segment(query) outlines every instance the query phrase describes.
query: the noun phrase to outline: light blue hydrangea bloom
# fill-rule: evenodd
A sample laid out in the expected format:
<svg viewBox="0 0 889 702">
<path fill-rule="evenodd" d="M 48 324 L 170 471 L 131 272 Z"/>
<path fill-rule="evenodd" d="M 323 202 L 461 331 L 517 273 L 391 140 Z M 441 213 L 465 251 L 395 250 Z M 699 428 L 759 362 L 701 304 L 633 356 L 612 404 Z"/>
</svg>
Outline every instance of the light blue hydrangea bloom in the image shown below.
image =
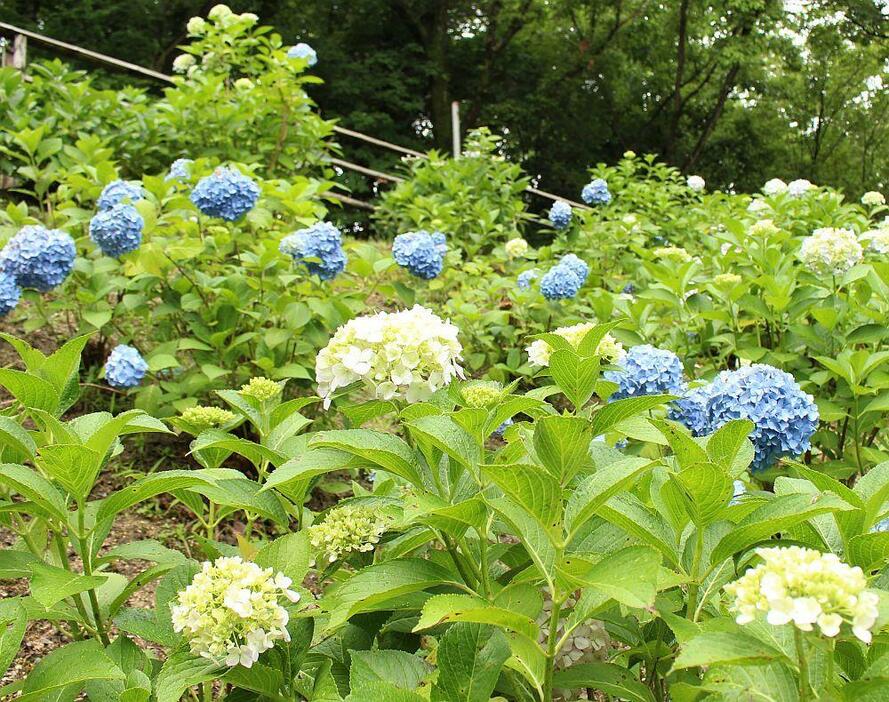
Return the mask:
<svg viewBox="0 0 889 702">
<path fill-rule="evenodd" d="M 565 266 L 569 268 L 577 275 L 581 282 L 581 284 L 585 283 L 589 274 L 589 267 L 587 263 L 572 253 L 569 253 L 562 257 L 558 265 Z"/>
<path fill-rule="evenodd" d="M 532 269 L 521 272 L 517 277 L 517 288 L 525 290 L 530 289 L 532 281 L 540 277 L 541 273 L 540 269 Z"/>
<path fill-rule="evenodd" d="M 254 207 L 260 195 L 260 189 L 253 180 L 234 169 L 219 167 L 212 174 L 201 179 L 192 191 L 190 199 L 203 214 L 213 217 L 218 217 L 227 221 L 237 221 Z"/>
<path fill-rule="evenodd" d="M 495 436 L 502 438 L 505 432 L 508 428 L 514 424 L 514 420 L 512 418 L 508 418 L 497 427 L 493 432 Z"/>
<path fill-rule="evenodd" d="M 569 299 L 575 297 L 584 283 L 577 274 L 570 266 L 558 264 L 545 273 L 540 281 L 540 290 L 544 297 L 549 300 Z"/>
<path fill-rule="evenodd" d="M 105 364 L 105 377 L 108 384 L 115 388 L 126 389 L 138 386 L 141 382 L 148 370 L 148 364 L 134 347 L 122 344 L 115 347 L 111 352 Z"/>
<path fill-rule="evenodd" d="M 323 280 L 328 280 L 333 278 L 345 269 L 347 258 L 342 246 L 342 239 L 340 231 L 332 224 L 325 222 L 315 224 L 308 228 L 299 230 L 283 238 L 280 243 L 279 250 L 283 253 L 291 256 L 295 261 L 304 265 L 310 273 L 316 274 Z"/>
<path fill-rule="evenodd" d="M 144 222 L 142 217 L 133 205 L 126 204 L 119 204 L 107 210 L 100 212 L 90 220 L 89 230 L 91 238 L 100 248 L 105 255 L 116 258 L 135 250 L 141 245 Z"/>
<path fill-rule="evenodd" d="M 42 292 L 46 292 L 62 283 L 72 270 L 76 253 L 75 241 L 66 233 L 60 230 L 49 230 L 39 225 L 27 225 L 11 238 L 0 254 L 0 269 L 14 277 L 18 286 L 22 288 L 32 288 Z"/>
<path fill-rule="evenodd" d="M 165 177 L 165 181 L 176 180 L 187 180 L 191 178 L 190 167 L 195 162 L 191 159 L 183 158 L 178 158 L 170 166 L 168 173 Z"/>
<path fill-rule="evenodd" d="M 604 373 L 605 379 L 618 384 L 620 388 L 611 396 L 612 400 L 648 395 L 663 394 L 682 394 L 687 386 L 683 376 L 683 367 L 677 355 L 671 351 L 644 344 L 632 348 L 616 364 L 620 370 L 611 370 Z"/>
<path fill-rule="evenodd" d="M 132 181 L 116 180 L 106 185 L 103 189 L 97 201 L 97 206 L 99 210 L 106 210 L 116 205 L 123 203 L 133 203 L 144 198 L 144 192 L 141 184 L 137 181 Z"/>
<path fill-rule="evenodd" d="M 307 60 L 307 65 L 311 67 L 317 64 L 317 53 L 308 43 L 301 42 L 289 48 L 287 54 L 288 58 L 298 58 Z"/>
<path fill-rule="evenodd" d="M 697 435 L 711 434 L 732 419 L 750 419 L 755 426 L 750 438 L 756 452 L 750 471 L 757 472 L 770 468 L 781 456 L 799 456 L 809 449 L 811 436 L 818 427 L 819 414 L 812 396 L 802 391 L 792 375 L 769 365 L 755 364 L 733 371 L 722 371 L 711 384 L 694 390 L 678 406 L 675 417 L 684 423 Z"/>
<path fill-rule="evenodd" d="M 445 236 L 439 232 L 430 233 L 422 230 L 399 235 L 393 240 L 392 253 L 397 264 L 405 268 L 413 275 L 425 279 L 431 279 L 436 277 L 441 273 L 447 248 Z"/>
<path fill-rule="evenodd" d="M 21 291 L 14 277 L 10 274 L 0 271 L 0 317 L 6 316 L 16 307 L 20 299 Z"/>
<path fill-rule="evenodd" d="M 554 228 L 561 230 L 568 227 L 572 218 L 572 209 L 570 205 L 563 201 L 555 201 L 549 212 L 549 219 Z"/>
<path fill-rule="evenodd" d="M 584 186 L 581 193 L 581 197 L 584 202 L 589 205 L 600 205 L 607 204 L 611 201 L 612 197 L 608 189 L 607 183 L 604 179 L 598 178 Z"/>
</svg>

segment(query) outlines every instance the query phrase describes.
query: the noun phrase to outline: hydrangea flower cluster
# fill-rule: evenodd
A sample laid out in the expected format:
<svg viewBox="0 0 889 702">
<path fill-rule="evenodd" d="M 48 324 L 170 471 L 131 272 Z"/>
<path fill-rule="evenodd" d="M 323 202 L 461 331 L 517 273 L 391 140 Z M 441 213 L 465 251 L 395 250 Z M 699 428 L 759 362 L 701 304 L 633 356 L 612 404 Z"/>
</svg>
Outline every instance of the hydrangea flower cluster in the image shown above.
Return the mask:
<svg viewBox="0 0 889 702">
<path fill-rule="evenodd" d="M 307 60 L 307 64 L 310 68 L 317 64 L 317 53 L 309 44 L 302 42 L 290 47 L 287 52 L 287 56 L 292 59 L 295 58 Z"/>
<path fill-rule="evenodd" d="M 780 231 L 772 219 L 761 219 L 751 225 L 748 231 L 750 236 L 758 238 L 768 237 L 775 234 Z"/>
<path fill-rule="evenodd" d="M 743 279 L 740 275 L 732 273 L 721 273 L 714 276 L 713 281 L 716 286 L 726 288 L 731 288 L 741 283 Z"/>
<path fill-rule="evenodd" d="M 347 257 L 342 247 L 342 237 L 338 227 L 326 222 L 321 222 L 295 232 L 283 238 L 278 246 L 281 252 L 292 257 L 295 262 L 303 264 L 311 274 L 316 274 L 323 280 L 330 280 L 343 271 L 346 265 Z"/>
<path fill-rule="evenodd" d="M 532 269 L 521 272 L 517 277 L 517 288 L 525 290 L 530 289 L 532 282 L 536 279 L 540 277 L 541 273 L 540 269 Z"/>
<path fill-rule="evenodd" d="M 653 253 L 656 258 L 669 260 L 675 263 L 686 263 L 692 261 L 692 256 L 684 248 L 675 246 L 670 246 L 666 247 L 661 247 L 654 249 Z"/>
<path fill-rule="evenodd" d="M 76 253 L 75 241 L 66 233 L 60 230 L 51 230 L 39 225 L 27 225 L 11 238 L 0 253 L 0 270 L 12 276 L 19 287 L 36 289 L 41 292 L 46 292 L 62 283 L 72 270 Z"/>
<path fill-rule="evenodd" d="M 624 356 L 625 352 L 621 343 L 616 340 L 611 334 L 605 334 L 597 346 L 596 354 L 608 363 L 618 363 Z M 587 322 L 555 329 L 552 333 L 565 339 L 575 350 L 588 332 L 597 325 Z M 526 349 L 530 363 L 535 366 L 544 367 L 548 366 L 553 349 L 545 339 L 536 339 Z"/>
<path fill-rule="evenodd" d="M 787 186 L 787 192 L 790 197 L 795 198 L 800 198 L 815 187 L 811 182 L 805 179 L 798 179 L 790 182 Z"/>
<path fill-rule="evenodd" d="M 320 550 L 325 556 L 328 562 L 332 563 L 353 552 L 365 552 L 372 551 L 388 527 L 388 520 L 381 516 L 373 507 L 347 504 L 330 511 L 323 522 L 310 527 L 310 541 L 313 547 Z"/>
<path fill-rule="evenodd" d="M 443 320 L 424 307 L 416 305 L 411 309 L 392 313 L 384 312 L 352 319 L 336 331 L 326 347 L 317 354 L 315 367 L 319 393 L 324 399 L 325 408 L 329 406 L 333 393 L 339 388 L 361 381 L 371 388 L 378 399 L 406 398 L 409 403 L 425 399 L 456 377 L 464 377 L 460 364 L 462 347 L 457 337 L 458 327 Z"/>
<path fill-rule="evenodd" d="M 252 378 L 240 388 L 239 392 L 242 396 L 254 398 L 260 402 L 272 400 L 280 396 L 282 392 L 282 388 L 280 384 L 265 377 L 259 376 Z"/>
<path fill-rule="evenodd" d="M 148 364 L 134 347 L 121 343 L 112 350 L 105 364 L 105 377 L 108 384 L 115 388 L 126 389 L 135 387 L 140 384 L 148 370 Z"/>
<path fill-rule="evenodd" d="M 572 209 L 570 205 L 563 201 L 556 201 L 550 209 L 548 217 L 554 228 L 560 230 L 567 228 L 571 222 L 572 216 Z"/>
<path fill-rule="evenodd" d="M 525 255 L 529 248 L 528 242 L 524 239 L 520 237 L 516 237 L 506 242 L 505 247 L 505 251 L 510 258 L 517 258 Z"/>
<path fill-rule="evenodd" d="M 601 205 L 608 204 L 612 198 L 611 194 L 608 189 L 607 183 L 604 179 L 598 178 L 584 186 L 581 193 L 581 197 L 584 202 L 589 205 Z"/>
<path fill-rule="evenodd" d="M 566 299 L 575 297 L 585 282 L 589 272 L 589 268 L 587 264 L 574 254 L 567 254 L 541 278 L 540 285 L 541 292 L 545 298 L 551 300 Z"/>
<path fill-rule="evenodd" d="M 758 472 L 770 467 L 779 457 L 800 455 L 809 449 L 811 436 L 817 428 L 819 415 L 812 396 L 802 391 L 790 374 L 765 364 L 753 364 L 734 371 L 723 371 L 708 385 L 693 389 L 681 400 L 675 404 L 670 416 L 684 424 L 696 435 L 700 436 L 714 432 L 729 421 L 736 419 L 749 419 L 755 425 L 750 438 L 756 451 L 750 470 Z"/>
<path fill-rule="evenodd" d="M 219 167 L 212 174 L 201 179 L 191 193 L 190 199 L 204 215 L 218 217 L 227 221 L 234 221 L 239 219 L 254 207 L 260 195 L 260 189 L 253 180 L 234 169 Z"/>
<path fill-rule="evenodd" d="M 663 394 L 682 394 L 686 388 L 682 364 L 678 356 L 671 351 L 645 344 L 633 347 L 617 363 L 619 370 L 605 371 L 604 378 L 618 384 L 618 388 L 610 398 L 613 400 L 646 395 Z"/>
<path fill-rule="evenodd" d="M 233 413 L 227 410 L 221 408 L 210 406 L 195 406 L 185 409 L 181 414 L 181 419 L 197 432 L 226 425 L 236 420 L 237 416 Z"/>
<path fill-rule="evenodd" d="M 178 54 L 173 61 L 172 66 L 172 70 L 176 73 L 185 73 L 187 72 L 196 65 L 196 58 L 191 54 Z"/>
<path fill-rule="evenodd" d="M 507 418 L 494 430 L 493 434 L 499 438 L 503 438 L 505 432 L 508 428 L 514 424 L 514 420 L 511 418 Z"/>
<path fill-rule="evenodd" d="M 165 181 L 176 180 L 186 180 L 190 179 L 191 175 L 190 169 L 194 162 L 192 159 L 180 158 L 174 161 L 170 166 L 167 174 L 165 177 Z"/>
<path fill-rule="evenodd" d="M 763 193 L 768 196 L 773 196 L 787 191 L 788 185 L 782 180 L 778 178 L 772 178 L 765 183 L 763 187 Z"/>
<path fill-rule="evenodd" d="M 442 271 L 447 248 L 445 236 L 439 232 L 432 232 L 422 231 L 404 233 L 395 237 L 392 248 L 393 257 L 398 265 L 404 267 L 414 276 L 428 280 L 437 277 Z"/>
<path fill-rule="evenodd" d="M 184 635 L 193 654 L 227 666 L 241 665 L 250 669 L 262 653 L 274 647 L 276 641 L 289 641 L 290 637 L 286 627 L 290 616 L 280 601 L 299 602 L 300 594 L 290 589 L 291 579 L 270 569 L 264 569 L 253 563 L 244 561 L 239 557 L 220 557 L 214 563 L 204 562 L 202 569 L 185 589 L 178 593 L 171 606 L 173 628 Z"/>
<path fill-rule="evenodd" d="M 886 202 L 885 196 L 881 192 L 875 191 L 868 191 L 862 196 L 861 201 L 865 206 L 883 206 Z"/>
<path fill-rule="evenodd" d="M 800 251 L 800 260 L 813 272 L 820 275 L 841 275 L 850 269 L 862 259 L 863 253 L 862 247 L 852 231 L 846 229 L 830 228 L 819 228 L 803 241 Z"/>
<path fill-rule="evenodd" d="M 809 632 L 817 625 L 820 635 L 832 638 L 839 634 L 843 625 L 848 623 L 854 636 L 865 643 L 870 643 L 872 639 L 871 629 L 877 621 L 879 596 L 867 590 L 867 581 L 861 569 L 844 563 L 835 555 L 797 546 L 783 548 L 759 548 L 756 552 L 765 562 L 746 572 L 740 579 L 725 586 L 726 592 L 734 598 L 732 608 L 737 614 L 736 621 L 742 625 L 755 621 L 757 614 L 764 613 L 769 624 L 778 626 L 792 623 L 799 630 Z"/>
<path fill-rule="evenodd" d="M 687 185 L 692 191 L 697 192 L 704 191 L 706 184 L 705 180 L 700 176 L 696 175 L 692 175 L 687 178 Z"/>
<path fill-rule="evenodd" d="M 107 210 L 121 203 L 134 203 L 144 198 L 144 192 L 141 185 L 138 181 L 132 181 L 116 180 L 106 185 L 103 189 L 97 201 L 97 206 L 99 210 Z"/>
<path fill-rule="evenodd" d="M 461 396 L 468 407 L 475 408 L 484 408 L 497 403 L 501 399 L 503 392 L 502 386 L 497 381 L 474 381 L 465 385 L 461 391 Z"/>
<path fill-rule="evenodd" d="M 105 255 L 115 258 L 120 257 L 139 248 L 142 241 L 142 231 L 144 224 L 144 220 L 135 207 L 129 204 L 121 203 L 98 213 L 90 222 L 89 229 L 90 237 L 100 248 Z"/>
<path fill-rule="evenodd" d="M 0 271 L 0 317 L 7 316 L 17 305 L 21 295 L 21 291 L 14 277 L 6 272 Z"/>
<path fill-rule="evenodd" d="M 878 254 L 889 254 L 889 226 L 884 225 L 878 229 L 866 231 L 860 236 L 863 241 L 867 242 L 868 250 Z"/>
</svg>

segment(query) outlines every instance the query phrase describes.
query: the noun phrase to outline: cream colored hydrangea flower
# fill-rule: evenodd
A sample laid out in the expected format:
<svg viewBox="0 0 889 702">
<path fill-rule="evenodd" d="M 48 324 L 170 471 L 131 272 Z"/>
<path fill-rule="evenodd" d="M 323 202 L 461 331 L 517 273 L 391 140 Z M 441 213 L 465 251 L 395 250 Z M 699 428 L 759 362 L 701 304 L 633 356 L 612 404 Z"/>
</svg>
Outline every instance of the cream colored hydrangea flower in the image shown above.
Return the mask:
<svg viewBox="0 0 889 702">
<path fill-rule="evenodd" d="M 286 627 L 289 617 L 287 610 L 279 603 L 283 600 L 297 602 L 300 598 L 298 593 L 290 589 L 291 579 L 270 569 L 264 569 L 251 562 L 245 562 L 239 557 L 221 557 L 212 563 L 205 562 L 201 570 L 187 587 L 178 593 L 171 606 L 173 628 L 187 639 L 192 653 L 210 660 L 219 665 L 251 667 L 263 652 L 272 648 L 277 640 L 290 641 Z"/>
<path fill-rule="evenodd" d="M 730 288 L 742 282 L 742 277 L 739 275 L 731 273 L 723 273 L 715 276 L 713 280 L 714 284 L 719 287 Z"/>
<path fill-rule="evenodd" d="M 248 383 L 242 386 L 239 391 L 241 395 L 253 398 L 261 402 L 271 400 L 281 395 L 282 390 L 281 386 L 276 382 L 264 377 L 259 376 L 250 379 Z"/>
<path fill-rule="evenodd" d="M 748 231 L 749 235 L 759 238 L 766 236 L 770 236 L 778 232 L 778 228 L 771 219 L 761 219 L 751 225 Z"/>
<path fill-rule="evenodd" d="M 784 181 L 778 178 L 772 178 L 763 185 L 763 192 L 767 195 L 772 196 L 781 193 L 786 192 L 788 187 Z"/>
<path fill-rule="evenodd" d="M 609 363 L 614 363 L 620 360 L 625 354 L 622 344 L 615 339 L 611 334 L 606 334 L 599 343 L 596 350 L 597 354 L 605 361 Z M 551 354 L 553 350 L 549 343 L 543 339 L 537 339 L 526 348 L 526 352 L 532 365 L 543 367 L 548 366 Z M 575 325 L 557 328 L 553 333 L 565 339 L 576 349 L 588 332 L 596 326 L 594 323 L 580 323 Z"/>
<path fill-rule="evenodd" d="M 388 520 L 379 515 L 378 511 L 371 507 L 347 504 L 332 510 L 327 516 L 324 521 L 309 528 L 311 545 L 324 553 L 331 564 L 352 552 L 363 552 L 372 551 L 388 527 Z"/>
<path fill-rule="evenodd" d="M 226 4 L 218 4 L 213 6 L 208 13 L 208 18 L 215 20 L 223 19 L 233 14 L 232 10 Z"/>
<path fill-rule="evenodd" d="M 828 228 L 815 229 L 812 235 L 808 237 L 803 241 L 800 251 L 800 260 L 815 273 L 820 274 L 838 275 L 846 272 L 861 260 L 863 253 L 862 247 L 852 231 L 846 229 Z"/>
<path fill-rule="evenodd" d="M 661 247 L 654 249 L 653 253 L 656 258 L 669 260 L 678 263 L 684 263 L 692 261 L 692 257 L 683 247 L 670 246 L 668 247 Z"/>
<path fill-rule="evenodd" d="M 691 190 L 696 192 L 703 191 L 706 185 L 705 179 L 700 176 L 696 175 L 692 175 L 687 178 L 687 185 Z"/>
<path fill-rule="evenodd" d="M 494 404 L 498 402 L 502 396 L 503 392 L 502 386 L 498 383 L 494 381 L 473 381 L 462 388 L 461 395 L 468 406 L 474 408 L 483 408 Z"/>
<path fill-rule="evenodd" d="M 889 226 L 884 225 L 878 229 L 866 231 L 861 236 L 861 240 L 867 244 L 868 250 L 878 254 L 889 254 Z"/>
<path fill-rule="evenodd" d="M 516 237 L 506 242 L 505 247 L 505 251 L 510 258 L 517 258 L 525 255 L 529 249 L 528 241 L 520 237 Z"/>
<path fill-rule="evenodd" d="M 196 61 L 195 57 L 190 54 L 179 54 L 174 60 L 172 66 L 174 72 L 182 73 L 186 72 L 195 65 Z"/>
<path fill-rule="evenodd" d="M 878 616 L 878 596 L 867 590 L 867 581 L 860 567 L 850 567 L 833 554 L 823 554 L 815 550 L 794 546 L 784 548 L 761 548 L 756 550 L 764 563 L 748 571 L 738 580 L 725 586 L 725 591 L 735 599 L 732 605 L 738 624 L 752 623 L 758 614 L 765 613 L 768 624 L 781 625 L 791 623 L 802 631 L 812 631 L 816 625 L 821 634 L 828 637 L 837 637 L 843 624 L 848 624 L 855 637 L 868 644 L 872 637 L 871 630 Z"/>
<path fill-rule="evenodd" d="M 233 421 L 237 418 L 235 414 L 227 410 L 216 407 L 195 406 L 185 409 L 181 415 L 182 420 L 191 425 L 195 430 L 200 431 L 224 425 Z"/>
<path fill-rule="evenodd" d="M 384 312 L 352 319 L 336 331 L 326 347 L 318 353 L 315 367 L 319 393 L 324 399 L 325 408 L 329 406 L 333 394 L 337 389 L 359 381 L 370 387 L 378 399 L 404 398 L 409 402 L 425 400 L 435 391 L 447 385 L 456 377 L 464 377 L 460 364 L 462 347 L 457 337 L 459 329 L 451 323 L 443 320 L 424 307 L 416 305 L 412 309 L 392 313 Z"/>
<path fill-rule="evenodd" d="M 188 34 L 192 36 L 196 36 L 200 35 L 205 31 L 207 26 L 206 22 L 202 17 L 194 16 L 189 19 L 186 26 Z"/>
<path fill-rule="evenodd" d="M 875 191 L 869 191 L 864 194 L 861 199 L 862 204 L 869 206 L 880 206 L 886 203 L 885 197 L 881 192 Z"/>
</svg>

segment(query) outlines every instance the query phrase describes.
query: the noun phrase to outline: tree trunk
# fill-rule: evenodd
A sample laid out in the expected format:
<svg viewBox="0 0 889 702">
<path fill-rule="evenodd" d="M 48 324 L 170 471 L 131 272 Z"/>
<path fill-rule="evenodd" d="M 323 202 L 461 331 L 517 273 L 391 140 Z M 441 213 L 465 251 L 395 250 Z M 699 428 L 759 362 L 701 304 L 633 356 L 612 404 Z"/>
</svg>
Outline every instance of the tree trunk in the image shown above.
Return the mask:
<svg viewBox="0 0 889 702">
<path fill-rule="evenodd" d="M 428 35 L 427 54 L 431 62 L 433 71 L 430 83 L 429 105 L 430 117 L 433 127 L 435 146 L 441 150 L 447 150 L 450 142 L 450 103 L 449 96 L 448 37 L 449 3 L 445 0 L 437 0 L 432 16 L 433 22 Z"/>
</svg>

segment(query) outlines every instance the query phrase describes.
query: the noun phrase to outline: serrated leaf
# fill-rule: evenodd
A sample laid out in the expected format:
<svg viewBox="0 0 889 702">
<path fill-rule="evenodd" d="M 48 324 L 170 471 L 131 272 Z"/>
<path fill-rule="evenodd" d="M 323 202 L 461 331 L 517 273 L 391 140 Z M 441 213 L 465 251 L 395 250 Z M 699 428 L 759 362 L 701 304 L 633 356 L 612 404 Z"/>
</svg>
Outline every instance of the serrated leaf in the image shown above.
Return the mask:
<svg viewBox="0 0 889 702">
<path fill-rule="evenodd" d="M 30 567 L 32 574 L 30 585 L 31 596 L 44 607 L 49 608 L 67 597 L 96 588 L 107 580 L 105 576 L 87 576 L 40 562 L 33 562 Z"/>
<path fill-rule="evenodd" d="M 441 415 L 430 415 L 405 423 L 415 437 L 421 437 L 464 467 L 470 470 L 474 469 L 479 459 L 479 448 L 470 434 L 450 417 Z"/>
<path fill-rule="evenodd" d="M 449 628 L 441 638 L 437 650 L 437 659 L 440 675 L 432 691 L 431 702 L 450 702 L 457 699 L 463 702 L 488 702 L 493 691 L 503 665 L 510 655 L 510 649 L 506 637 L 494 627 L 465 623 L 457 623 Z"/>
<path fill-rule="evenodd" d="M 489 624 L 525 636 L 535 642 L 540 627 L 535 621 L 526 616 L 495 606 L 480 598 L 463 594 L 435 595 L 426 601 L 414 631 L 420 631 L 442 623 L 455 622 L 467 622 L 479 624 Z"/>
<path fill-rule="evenodd" d="M 287 534 L 263 546 L 256 555 L 254 561 L 259 565 L 266 568 L 270 568 L 287 576 L 297 585 L 301 585 L 308 571 L 311 558 L 308 532 L 304 530 L 296 533 Z"/>
<path fill-rule="evenodd" d="M 733 495 L 733 479 L 715 464 L 708 461 L 691 465 L 671 477 L 686 498 L 686 505 L 690 518 L 699 528 L 708 525 L 719 516 L 723 508 L 727 506 Z"/>
<path fill-rule="evenodd" d="M 572 477 L 590 464 L 588 449 L 593 436 L 589 424 L 584 418 L 554 416 L 540 419 L 535 423 L 533 439 L 534 447 L 538 458 L 546 469 L 561 485 L 565 485 Z"/>
<path fill-rule="evenodd" d="M 366 467 L 382 469 L 399 477 L 422 489 L 426 487 L 421 479 L 417 466 L 419 460 L 408 444 L 403 440 L 393 435 L 367 429 L 354 429 L 350 430 L 336 430 L 321 432 L 315 435 L 310 442 L 310 446 L 314 448 L 328 447 L 341 450 L 361 458 Z"/>
<path fill-rule="evenodd" d="M 592 419 L 592 434 L 596 436 L 606 433 L 620 422 L 630 417 L 643 413 L 660 406 L 676 397 L 672 395 L 651 395 L 640 397 L 633 397 L 612 401 L 597 411 Z"/>
<path fill-rule="evenodd" d="M 177 651 L 169 655 L 158 673 L 155 683 L 155 690 L 156 702 L 178 702 L 185 691 L 193 685 L 212 680 L 218 677 L 218 668 L 206 659 L 194 656 L 186 651 Z"/>
<path fill-rule="evenodd" d="M 614 697 L 631 702 L 655 702 L 654 696 L 646 686 L 638 681 L 632 673 L 624 667 L 607 663 L 584 663 L 574 665 L 567 669 L 556 672 L 554 678 L 554 687 L 574 690 L 586 688 L 594 688 Z"/>
<path fill-rule="evenodd" d="M 649 607 L 653 605 L 657 589 L 657 581 L 661 558 L 660 554 L 652 548 L 644 546 L 631 546 L 606 556 L 594 564 L 580 557 L 566 557 L 560 567 L 561 573 L 572 583 L 579 587 L 596 589 L 628 607 Z"/>
<path fill-rule="evenodd" d="M 494 464 L 480 466 L 484 474 L 491 480 L 508 496 L 516 503 L 520 505 L 546 529 L 554 534 L 559 533 L 561 521 L 561 489 L 556 479 L 538 465 L 520 464 Z"/>
<path fill-rule="evenodd" d="M 786 659 L 785 655 L 782 651 L 767 644 L 756 637 L 740 632 L 731 632 L 713 631 L 704 632 L 681 645 L 680 653 L 673 665 L 673 670 L 703 666 L 743 664 L 753 664 Z"/>
<path fill-rule="evenodd" d="M 91 640 L 70 643 L 48 654 L 36 664 L 26 679 L 19 700 L 23 702 L 46 702 L 61 689 L 70 688 L 79 691 L 86 682 L 93 680 L 121 680 L 125 678 L 125 674 L 103 650 L 99 641 Z M 176 702 L 174 699 L 166 702 Z"/>
<path fill-rule="evenodd" d="M 110 518 L 124 510 L 155 495 L 200 485 L 211 485 L 212 481 L 206 477 L 204 471 L 171 470 L 152 474 L 139 479 L 130 485 L 114 493 L 102 501 L 96 515 L 96 522 L 100 523 Z"/>
<path fill-rule="evenodd" d="M 19 494 L 38 505 L 61 521 L 66 523 L 68 511 L 61 493 L 57 488 L 35 471 L 20 465 L 12 464 L 1 464 L 0 469 L 0 481 L 11 487 Z"/>
<path fill-rule="evenodd" d="M 407 652 L 396 650 L 357 651 L 351 651 L 351 663 L 349 677 L 351 690 L 363 690 L 369 685 L 380 682 L 390 684 L 402 690 L 415 690 L 430 672 L 429 668 L 420 658 Z"/>
<path fill-rule="evenodd" d="M 559 388 L 577 410 L 581 409 L 591 398 L 598 380 L 600 364 L 598 358 L 582 358 L 575 350 L 560 349 L 551 353 L 549 367 L 552 376 Z"/>
</svg>

